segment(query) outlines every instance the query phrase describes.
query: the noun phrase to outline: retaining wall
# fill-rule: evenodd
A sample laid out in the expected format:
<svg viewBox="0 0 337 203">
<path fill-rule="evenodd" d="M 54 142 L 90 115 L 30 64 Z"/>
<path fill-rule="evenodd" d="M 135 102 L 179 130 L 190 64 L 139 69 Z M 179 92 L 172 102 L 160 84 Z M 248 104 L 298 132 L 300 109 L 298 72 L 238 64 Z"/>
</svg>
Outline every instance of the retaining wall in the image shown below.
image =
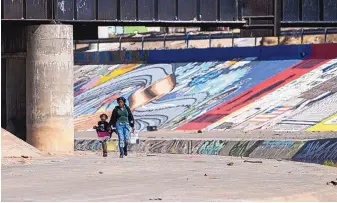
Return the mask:
<svg viewBox="0 0 337 203">
<path fill-rule="evenodd" d="M 279 141 L 257 140 L 228 141 L 224 140 L 144 140 L 137 144 L 131 145 L 130 150 L 134 152 L 149 153 L 178 154 L 195 154 L 229 156 L 233 156 L 270 159 L 280 159 L 320 164 L 333 163 L 337 166 L 337 138 L 331 139 L 324 139 L 305 141 Z M 76 139 L 75 142 L 75 151 L 101 151 L 102 149 L 101 143 L 97 140 Z M 118 152 L 118 145 L 117 140 L 110 140 L 108 143 L 108 150 L 112 152 Z"/>
<path fill-rule="evenodd" d="M 106 65 L 117 64 L 140 63 L 152 64 L 161 63 L 205 62 L 212 61 L 222 61 L 231 60 L 235 58 L 257 57 L 263 60 L 271 60 L 269 58 L 286 60 L 287 59 L 302 59 L 309 56 L 322 57 L 326 54 L 321 54 L 321 51 L 315 51 L 314 49 L 324 46 L 324 45 L 285 45 L 275 46 L 237 47 L 216 48 L 194 49 L 163 50 L 141 50 L 119 51 L 86 52 L 78 52 L 74 54 L 75 65 Z M 336 46 L 329 45 L 325 45 L 328 49 Z M 330 52 L 327 56 L 332 55 Z"/>
<path fill-rule="evenodd" d="M 100 114 L 105 113 L 110 116 L 115 105 L 117 97 L 124 96 L 134 113 L 136 130 L 146 130 L 147 126 L 154 125 L 160 129 L 175 130 L 233 130 L 248 131 L 257 130 L 280 131 L 337 131 L 336 117 L 337 113 L 337 44 L 320 44 L 316 45 L 296 45 L 220 48 L 169 50 L 134 51 L 87 52 L 75 54 L 75 64 L 84 64 L 75 66 L 75 75 L 76 81 L 74 85 L 75 99 L 75 131 L 88 131 L 96 124 Z"/>
</svg>

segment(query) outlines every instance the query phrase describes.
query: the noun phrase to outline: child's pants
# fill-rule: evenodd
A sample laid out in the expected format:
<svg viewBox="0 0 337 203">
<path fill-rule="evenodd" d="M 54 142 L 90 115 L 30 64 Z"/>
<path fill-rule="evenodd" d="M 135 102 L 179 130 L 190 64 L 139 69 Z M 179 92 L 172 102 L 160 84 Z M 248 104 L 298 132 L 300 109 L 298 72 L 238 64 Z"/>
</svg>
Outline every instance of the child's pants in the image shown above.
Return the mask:
<svg viewBox="0 0 337 203">
<path fill-rule="evenodd" d="M 130 125 L 127 123 L 118 123 L 117 121 L 116 128 L 116 132 L 118 136 L 118 139 L 120 154 L 123 154 L 127 152 L 128 141 L 129 139 L 130 129 Z"/>
<path fill-rule="evenodd" d="M 106 132 L 101 132 L 97 131 L 98 138 L 102 144 L 103 153 L 104 154 L 102 155 L 107 154 L 107 140 L 109 140 L 111 136 L 110 133 Z"/>
<path fill-rule="evenodd" d="M 107 141 L 102 141 L 102 144 L 103 154 L 106 154 L 107 152 Z"/>
</svg>

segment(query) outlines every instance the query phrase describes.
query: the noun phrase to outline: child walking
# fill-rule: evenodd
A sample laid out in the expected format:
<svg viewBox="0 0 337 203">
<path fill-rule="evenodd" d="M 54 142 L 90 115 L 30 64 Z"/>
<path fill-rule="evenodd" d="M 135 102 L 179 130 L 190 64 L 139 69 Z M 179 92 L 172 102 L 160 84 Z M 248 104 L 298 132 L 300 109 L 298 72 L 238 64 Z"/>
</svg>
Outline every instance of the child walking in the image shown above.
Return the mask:
<svg viewBox="0 0 337 203">
<path fill-rule="evenodd" d="M 97 126 L 92 127 L 97 130 L 96 131 L 98 136 L 98 138 L 102 144 L 103 152 L 103 157 L 107 157 L 107 139 L 108 141 L 111 137 L 111 129 L 108 122 L 107 123 L 108 116 L 105 114 L 101 114 L 100 117 L 101 120 L 98 122 Z"/>
</svg>

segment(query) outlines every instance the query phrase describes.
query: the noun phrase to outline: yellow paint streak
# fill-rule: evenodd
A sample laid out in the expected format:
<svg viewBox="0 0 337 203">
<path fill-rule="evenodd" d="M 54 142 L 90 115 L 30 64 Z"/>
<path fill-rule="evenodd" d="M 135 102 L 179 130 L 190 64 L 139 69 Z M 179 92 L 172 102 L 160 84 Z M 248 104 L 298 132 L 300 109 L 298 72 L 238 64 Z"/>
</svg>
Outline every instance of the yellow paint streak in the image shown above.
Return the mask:
<svg viewBox="0 0 337 203">
<path fill-rule="evenodd" d="M 114 140 L 109 140 L 107 143 L 107 150 L 111 152 L 115 152 L 118 151 L 118 141 Z"/>
<path fill-rule="evenodd" d="M 126 65 L 122 65 L 122 66 L 118 68 L 113 70 L 107 75 L 102 76 L 95 84 L 93 87 L 95 87 L 104 83 L 110 80 L 128 72 L 133 70 L 134 69 L 140 65 L 138 64 L 128 64 Z"/>
<path fill-rule="evenodd" d="M 106 109 L 104 105 L 103 107 L 102 107 L 95 112 L 101 112 L 102 113 L 106 111 Z"/>
<path fill-rule="evenodd" d="M 337 119 L 337 114 L 336 114 L 332 116 L 311 127 L 305 130 L 308 132 L 321 131 L 337 131 L 337 124 L 329 123 L 333 120 Z"/>
<path fill-rule="evenodd" d="M 234 59 L 230 61 L 228 61 L 224 64 L 227 65 L 231 66 L 237 63 L 240 59 Z"/>
</svg>

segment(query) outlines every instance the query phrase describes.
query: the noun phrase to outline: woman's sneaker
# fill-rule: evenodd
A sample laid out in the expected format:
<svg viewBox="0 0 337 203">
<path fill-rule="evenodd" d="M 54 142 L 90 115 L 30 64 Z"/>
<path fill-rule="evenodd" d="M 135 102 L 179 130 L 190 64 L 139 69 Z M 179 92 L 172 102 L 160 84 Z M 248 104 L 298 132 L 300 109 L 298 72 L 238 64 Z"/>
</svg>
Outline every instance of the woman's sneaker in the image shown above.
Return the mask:
<svg viewBox="0 0 337 203">
<path fill-rule="evenodd" d="M 126 146 L 125 148 L 124 146 L 124 156 L 127 156 L 128 155 L 127 150 Z"/>
<path fill-rule="evenodd" d="M 123 158 L 123 154 L 120 154 L 120 158 Z"/>
</svg>

